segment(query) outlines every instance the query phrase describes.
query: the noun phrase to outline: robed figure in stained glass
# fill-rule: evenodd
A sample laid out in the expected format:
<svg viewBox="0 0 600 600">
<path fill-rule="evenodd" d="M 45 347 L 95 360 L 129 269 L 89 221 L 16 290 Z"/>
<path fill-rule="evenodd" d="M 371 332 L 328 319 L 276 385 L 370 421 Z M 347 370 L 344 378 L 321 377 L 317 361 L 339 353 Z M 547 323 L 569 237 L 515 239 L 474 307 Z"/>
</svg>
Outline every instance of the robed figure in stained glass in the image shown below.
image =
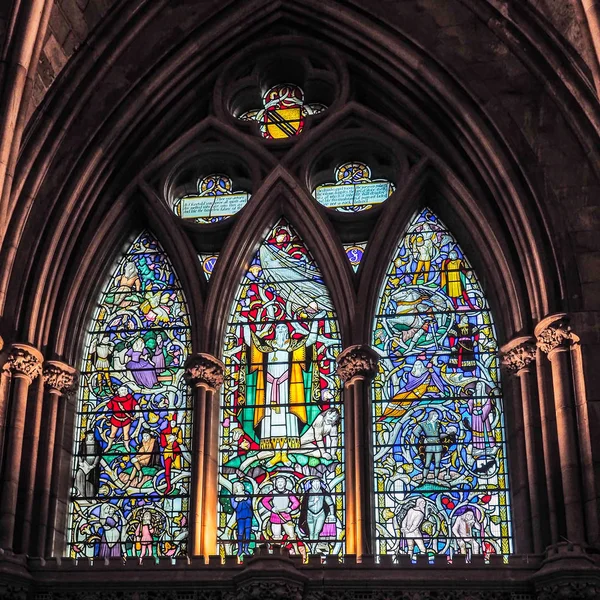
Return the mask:
<svg viewBox="0 0 600 600">
<path fill-rule="evenodd" d="M 287 450 L 300 448 L 300 430 L 307 423 L 312 384 L 312 371 L 313 347 L 317 335 L 312 331 L 308 336 L 292 338 L 286 324 L 279 323 L 275 326 L 273 339 L 260 338 L 250 330 L 250 343 L 247 350 L 250 356 L 246 383 L 248 404 L 254 405 L 252 421 L 253 427 L 258 433 L 260 449 L 274 451 L 270 464 L 274 465 L 280 462 L 287 465 L 291 464 Z"/>
<path fill-rule="evenodd" d="M 335 359 L 339 349 L 339 333 L 331 301 L 317 265 L 294 230 L 283 220 L 274 226 L 258 249 L 239 287 L 228 328 L 224 350 L 225 376 L 222 408 L 219 533 L 222 554 L 248 554 L 261 542 L 276 541 L 293 552 L 305 556 L 309 550 L 336 554 L 342 551 L 343 529 L 343 452 L 340 445 L 342 414 L 339 382 L 335 373 Z M 308 527 L 306 518 L 301 519 L 301 499 L 312 486 L 311 481 L 321 482 L 311 493 L 314 518 Z"/>
</svg>

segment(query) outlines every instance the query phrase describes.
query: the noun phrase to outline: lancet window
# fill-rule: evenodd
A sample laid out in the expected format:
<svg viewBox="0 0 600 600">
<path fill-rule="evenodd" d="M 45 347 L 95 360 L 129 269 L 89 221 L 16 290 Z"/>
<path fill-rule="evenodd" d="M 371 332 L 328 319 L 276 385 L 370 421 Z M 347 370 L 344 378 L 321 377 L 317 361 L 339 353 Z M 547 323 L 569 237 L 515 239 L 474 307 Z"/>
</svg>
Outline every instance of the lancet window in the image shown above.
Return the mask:
<svg viewBox="0 0 600 600">
<path fill-rule="evenodd" d="M 508 554 L 511 550 L 511 532 L 503 408 L 496 334 L 488 303 L 471 266 L 454 237 L 430 210 L 426 209 L 417 214 L 399 244 L 382 287 L 374 324 L 372 344 L 382 357 L 373 390 L 373 425 L 377 554 L 407 553 L 412 556 L 419 554 Z"/>
<path fill-rule="evenodd" d="M 85 339 L 78 396 L 72 470 L 73 475 L 69 510 L 68 555 L 74 558 L 103 558 L 177 556 L 187 553 L 188 507 L 190 489 L 191 431 L 192 416 L 189 392 L 183 378 L 183 366 L 190 351 L 190 324 L 184 296 L 171 264 L 160 245 L 147 231 L 138 236 L 114 267 L 101 294 Z"/>
</svg>

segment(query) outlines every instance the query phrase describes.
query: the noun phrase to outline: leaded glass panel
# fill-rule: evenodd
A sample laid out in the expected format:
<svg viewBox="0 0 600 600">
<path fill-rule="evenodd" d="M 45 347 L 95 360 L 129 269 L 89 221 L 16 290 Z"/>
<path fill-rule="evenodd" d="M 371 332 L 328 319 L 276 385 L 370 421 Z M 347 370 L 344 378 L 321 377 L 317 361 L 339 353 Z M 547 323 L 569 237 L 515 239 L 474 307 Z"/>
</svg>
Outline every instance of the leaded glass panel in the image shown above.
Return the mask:
<svg viewBox="0 0 600 600">
<path fill-rule="evenodd" d="M 183 378 L 183 365 L 190 351 L 189 317 L 181 287 L 162 248 L 149 233 L 141 233 L 118 262 L 105 285 L 85 339 L 77 404 L 72 484 L 69 509 L 68 554 L 73 558 L 92 557 L 103 558 L 177 556 L 186 554 L 192 417 L 189 393 Z"/>
<path fill-rule="evenodd" d="M 496 334 L 488 303 L 471 266 L 453 236 L 430 210 L 425 209 L 416 216 L 399 245 L 383 285 L 374 323 L 373 346 L 381 354 L 380 369 L 374 381 L 373 416 L 376 522 L 376 543 L 378 554 L 434 554 L 475 553 L 508 555 L 511 551 L 511 531 L 503 406 Z"/>
<path fill-rule="evenodd" d="M 225 377 L 221 410 L 219 521 L 219 546 L 222 554 L 243 556 L 252 553 L 259 543 L 276 542 L 304 557 L 311 553 L 342 554 L 344 536 L 343 411 L 339 381 L 335 373 L 335 358 L 340 350 L 339 330 L 332 302 L 317 265 L 292 227 L 282 220 L 271 229 L 252 260 L 239 286 L 227 329 L 224 351 Z"/>
</svg>

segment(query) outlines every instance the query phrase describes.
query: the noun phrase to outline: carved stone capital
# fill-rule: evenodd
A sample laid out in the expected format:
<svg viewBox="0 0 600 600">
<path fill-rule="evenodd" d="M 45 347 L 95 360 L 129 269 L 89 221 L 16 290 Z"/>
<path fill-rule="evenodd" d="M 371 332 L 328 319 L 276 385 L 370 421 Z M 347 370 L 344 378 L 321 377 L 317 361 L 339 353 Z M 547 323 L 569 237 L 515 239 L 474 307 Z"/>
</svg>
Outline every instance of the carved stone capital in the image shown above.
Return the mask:
<svg viewBox="0 0 600 600">
<path fill-rule="evenodd" d="M 553 315 L 542 320 L 535 328 L 535 335 L 537 339 L 537 347 L 549 356 L 556 350 L 563 350 L 579 340 L 572 332 L 567 319 L 566 314 L 562 314 Z"/>
<path fill-rule="evenodd" d="M 520 337 L 510 342 L 503 347 L 501 355 L 502 366 L 510 373 L 516 374 L 527 367 L 535 360 L 537 351 L 535 340 L 531 337 Z"/>
<path fill-rule="evenodd" d="M 7 360 L 6 366 L 13 376 L 17 375 L 26 377 L 31 382 L 42 373 L 43 355 L 35 348 L 25 344 L 13 344 Z"/>
<path fill-rule="evenodd" d="M 48 389 L 56 391 L 61 394 L 65 394 L 74 390 L 76 382 L 76 370 L 72 367 L 64 363 L 56 361 L 48 361 L 44 364 L 43 371 L 43 375 L 44 383 Z"/>
<path fill-rule="evenodd" d="M 223 384 L 224 370 L 224 364 L 212 355 L 204 353 L 197 353 L 188 358 L 185 365 L 185 372 L 184 376 L 189 385 L 196 387 L 200 385 L 204 385 L 211 389 L 216 390 Z"/>
<path fill-rule="evenodd" d="M 373 349 L 365 345 L 355 345 L 347 348 L 338 355 L 337 360 L 337 374 L 345 384 L 349 382 L 354 378 L 359 377 L 370 380 L 377 374 L 379 356 Z"/>
</svg>

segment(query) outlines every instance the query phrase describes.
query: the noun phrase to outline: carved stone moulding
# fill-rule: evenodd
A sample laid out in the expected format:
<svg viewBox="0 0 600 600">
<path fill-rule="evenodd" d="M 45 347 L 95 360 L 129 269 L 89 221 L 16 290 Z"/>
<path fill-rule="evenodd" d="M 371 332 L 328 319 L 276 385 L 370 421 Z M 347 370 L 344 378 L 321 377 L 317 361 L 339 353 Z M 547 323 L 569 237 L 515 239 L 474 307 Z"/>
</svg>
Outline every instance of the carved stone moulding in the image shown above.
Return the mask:
<svg viewBox="0 0 600 600">
<path fill-rule="evenodd" d="M 525 369 L 535 360 L 537 351 L 535 338 L 526 336 L 513 339 L 502 348 L 501 355 L 502 366 L 510 373 L 516 374 Z"/>
<path fill-rule="evenodd" d="M 535 336 L 537 339 L 537 347 L 550 357 L 554 351 L 567 349 L 571 345 L 578 342 L 579 338 L 573 333 L 569 325 L 568 319 L 566 313 L 560 313 L 544 318 L 535 328 Z"/>
<path fill-rule="evenodd" d="M 189 385 L 196 387 L 200 385 L 204 385 L 213 390 L 217 390 L 223 383 L 224 365 L 220 360 L 209 354 L 203 353 L 197 353 L 190 356 L 186 362 L 184 376 Z"/>
<path fill-rule="evenodd" d="M 17 343 L 12 344 L 5 368 L 9 370 L 12 376 L 24 376 L 31 382 L 42 373 L 43 356 L 40 351 L 30 345 Z"/>
<path fill-rule="evenodd" d="M 48 389 L 56 391 L 61 394 L 67 394 L 73 392 L 76 386 L 76 370 L 72 367 L 64 363 L 57 361 L 47 361 L 43 367 L 43 375 L 44 383 Z"/>
<path fill-rule="evenodd" d="M 344 383 L 348 383 L 356 377 L 364 378 L 369 380 L 373 379 L 378 370 L 379 355 L 370 347 L 365 345 L 353 345 L 341 352 L 337 358 L 337 373 Z"/>
</svg>

